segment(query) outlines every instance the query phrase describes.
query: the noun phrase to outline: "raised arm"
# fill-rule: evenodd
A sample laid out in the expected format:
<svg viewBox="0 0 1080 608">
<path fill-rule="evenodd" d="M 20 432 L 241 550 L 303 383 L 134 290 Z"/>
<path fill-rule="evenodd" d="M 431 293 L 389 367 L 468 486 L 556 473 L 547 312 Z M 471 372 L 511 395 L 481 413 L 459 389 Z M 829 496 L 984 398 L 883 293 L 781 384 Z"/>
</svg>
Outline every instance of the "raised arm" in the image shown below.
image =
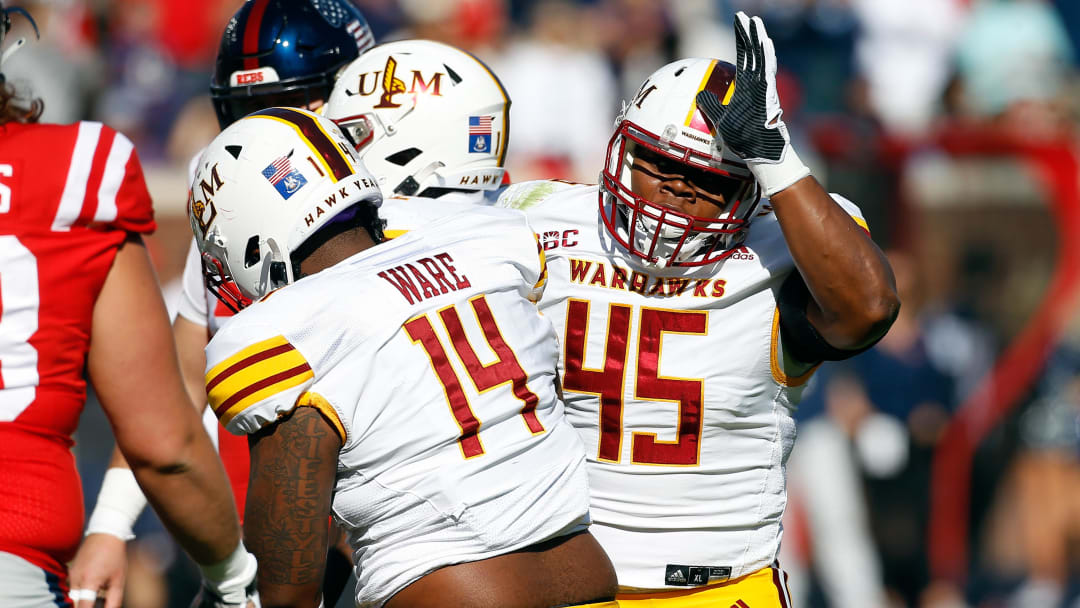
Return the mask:
<svg viewBox="0 0 1080 608">
<path fill-rule="evenodd" d="M 313 407 L 298 407 L 281 420 L 251 436 L 251 473 L 244 527 L 247 543 L 260 561 L 259 589 L 263 607 L 317 607 L 320 603 L 328 540 L 328 520 L 341 440 L 333 426 Z"/>
<path fill-rule="evenodd" d="M 773 207 L 805 289 L 796 283 L 785 287 L 780 297 L 799 300 L 798 305 L 780 308 L 790 334 L 797 338 L 804 356 L 814 360 L 839 358 L 870 345 L 884 334 L 896 316 L 900 306 L 891 269 L 881 251 L 849 214 L 822 188 L 792 148 L 776 90 L 776 60 L 773 45 L 760 18 L 738 13 L 735 18 L 736 52 L 736 74 L 734 90 L 724 102 L 709 90 L 698 93 L 698 104 L 728 146 L 744 159 Z"/>
<path fill-rule="evenodd" d="M 822 187 L 814 178 L 808 176 L 772 196 L 771 201 L 799 273 L 811 295 L 806 304 L 806 318 L 828 344 L 840 350 L 857 350 L 881 337 L 891 325 L 899 310 L 899 301 L 892 272 L 883 254 L 870 237 Z"/>
</svg>

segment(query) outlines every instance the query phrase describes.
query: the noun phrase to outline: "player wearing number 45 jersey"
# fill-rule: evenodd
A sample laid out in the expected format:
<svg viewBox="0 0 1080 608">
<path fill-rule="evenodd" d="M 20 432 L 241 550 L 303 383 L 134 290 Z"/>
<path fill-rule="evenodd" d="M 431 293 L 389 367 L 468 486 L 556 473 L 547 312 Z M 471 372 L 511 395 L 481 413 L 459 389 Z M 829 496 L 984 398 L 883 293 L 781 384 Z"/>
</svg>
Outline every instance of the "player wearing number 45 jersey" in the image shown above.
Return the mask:
<svg viewBox="0 0 1080 608">
<path fill-rule="evenodd" d="M 383 200 L 375 179 L 359 163 L 348 140 L 333 121 L 299 109 L 271 108 L 245 117 L 219 135 L 203 154 L 194 181 L 213 187 L 191 189 L 190 218 L 212 291 L 234 306 L 255 300 L 219 330 L 207 348 L 206 386 L 210 405 L 229 432 L 251 435 L 251 478 L 244 524 L 245 537 L 263 564 L 259 588 L 266 605 L 316 606 L 326 548 L 326 516 L 331 513 L 347 532 L 356 562 L 357 606 L 414 606 L 541 607 L 561 605 L 614 605 L 615 577 L 609 561 L 588 531 L 587 477 L 580 439 L 565 419 L 556 384 L 557 337 L 533 303 L 544 288 L 546 267 L 533 232 L 521 213 L 489 208 L 384 242 L 377 208 Z"/>
<path fill-rule="evenodd" d="M 593 532 L 617 566 L 622 606 L 788 608 L 784 576 L 776 564 L 785 501 L 784 465 L 796 435 L 791 413 L 817 363 L 849 356 L 873 344 L 889 326 L 899 307 L 889 267 L 868 234 L 857 206 L 822 189 L 790 147 L 775 91 L 775 57 L 761 20 L 736 17 L 737 57 L 735 64 L 709 59 L 686 59 L 667 65 L 649 77 L 624 110 L 611 141 L 599 187 L 543 181 L 512 186 L 500 199 L 503 205 L 525 209 L 548 255 L 549 283 L 539 307 L 563 334 L 561 369 L 568 416 L 584 437 L 589 463 Z"/>
</svg>

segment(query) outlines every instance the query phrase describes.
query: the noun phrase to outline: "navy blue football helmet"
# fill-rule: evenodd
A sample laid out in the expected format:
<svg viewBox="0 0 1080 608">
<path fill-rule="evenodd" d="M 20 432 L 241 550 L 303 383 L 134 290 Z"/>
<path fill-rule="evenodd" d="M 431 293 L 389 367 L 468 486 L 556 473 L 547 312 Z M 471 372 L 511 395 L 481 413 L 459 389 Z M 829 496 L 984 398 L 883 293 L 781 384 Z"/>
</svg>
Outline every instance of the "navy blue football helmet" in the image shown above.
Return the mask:
<svg viewBox="0 0 1080 608">
<path fill-rule="evenodd" d="M 328 99 L 339 70 L 374 45 L 374 37 L 364 17 L 350 0 L 248 0 L 234 15 L 227 25 L 221 41 L 210 90 L 221 129 L 249 113 L 271 106 L 307 107 L 312 101 Z"/>
</svg>

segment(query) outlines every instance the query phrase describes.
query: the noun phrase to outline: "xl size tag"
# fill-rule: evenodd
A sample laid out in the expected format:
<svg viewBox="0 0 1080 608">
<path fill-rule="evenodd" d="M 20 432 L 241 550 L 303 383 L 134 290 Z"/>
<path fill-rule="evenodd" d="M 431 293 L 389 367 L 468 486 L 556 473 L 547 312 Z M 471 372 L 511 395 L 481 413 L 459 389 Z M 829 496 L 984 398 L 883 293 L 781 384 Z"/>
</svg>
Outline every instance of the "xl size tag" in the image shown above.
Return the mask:
<svg viewBox="0 0 1080 608">
<path fill-rule="evenodd" d="M 728 567 L 677 565 L 667 564 L 665 575 L 665 584 L 673 586 L 697 586 L 726 581 L 731 577 L 732 568 Z"/>
</svg>

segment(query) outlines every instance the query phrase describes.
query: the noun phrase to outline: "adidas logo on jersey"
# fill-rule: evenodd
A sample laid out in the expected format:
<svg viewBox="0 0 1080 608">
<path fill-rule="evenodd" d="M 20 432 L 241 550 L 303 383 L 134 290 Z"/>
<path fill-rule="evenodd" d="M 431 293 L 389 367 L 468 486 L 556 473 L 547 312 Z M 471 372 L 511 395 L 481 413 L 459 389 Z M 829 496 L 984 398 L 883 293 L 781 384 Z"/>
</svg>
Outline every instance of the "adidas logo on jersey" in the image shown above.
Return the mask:
<svg viewBox="0 0 1080 608">
<path fill-rule="evenodd" d="M 667 566 L 666 583 L 670 585 L 678 585 L 683 586 L 687 585 L 687 579 L 682 566 Z"/>
<path fill-rule="evenodd" d="M 727 258 L 733 260 L 754 260 L 755 258 L 754 254 L 745 246 L 741 246 L 734 249 Z"/>
</svg>

